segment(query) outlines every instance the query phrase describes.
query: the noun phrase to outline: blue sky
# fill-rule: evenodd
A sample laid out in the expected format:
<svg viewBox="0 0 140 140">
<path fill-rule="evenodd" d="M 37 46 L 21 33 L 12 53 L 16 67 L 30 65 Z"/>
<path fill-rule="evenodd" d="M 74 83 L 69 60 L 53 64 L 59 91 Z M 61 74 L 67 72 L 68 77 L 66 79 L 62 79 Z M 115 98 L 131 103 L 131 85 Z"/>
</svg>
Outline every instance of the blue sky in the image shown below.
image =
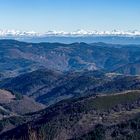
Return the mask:
<svg viewBox="0 0 140 140">
<path fill-rule="evenodd" d="M 44 32 L 50 30 L 55 30 L 74 31 L 78 29 L 93 30 L 111 30 L 115 29 L 120 30 L 133 30 L 135 29 L 140 30 L 140 0 L 0 0 L 0 29 L 4 29 L 29 30 L 33 30 L 39 32 Z"/>
</svg>

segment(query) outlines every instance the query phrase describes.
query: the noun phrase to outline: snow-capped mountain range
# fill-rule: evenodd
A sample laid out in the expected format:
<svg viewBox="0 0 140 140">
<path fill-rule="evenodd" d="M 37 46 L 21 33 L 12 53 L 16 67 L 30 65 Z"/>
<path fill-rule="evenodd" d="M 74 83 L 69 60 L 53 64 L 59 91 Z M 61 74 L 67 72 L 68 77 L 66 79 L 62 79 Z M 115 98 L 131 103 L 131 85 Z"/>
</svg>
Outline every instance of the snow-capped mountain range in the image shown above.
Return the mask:
<svg viewBox="0 0 140 140">
<path fill-rule="evenodd" d="M 116 30 L 110 31 L 99 31 L 93 30 L 95 31 L 78 30 L 73 32 L 57 31 L 48 31 L 44 33 L 39 33 L 32 31 L 26 31 L 10 30 L 0 30 L 0 37 L 40 37 L 55 36 L 77 37 L 82 36 L 140 36 L 140 31 L 136 30 L 132 31 L 120 31 Z"/>
</svg>

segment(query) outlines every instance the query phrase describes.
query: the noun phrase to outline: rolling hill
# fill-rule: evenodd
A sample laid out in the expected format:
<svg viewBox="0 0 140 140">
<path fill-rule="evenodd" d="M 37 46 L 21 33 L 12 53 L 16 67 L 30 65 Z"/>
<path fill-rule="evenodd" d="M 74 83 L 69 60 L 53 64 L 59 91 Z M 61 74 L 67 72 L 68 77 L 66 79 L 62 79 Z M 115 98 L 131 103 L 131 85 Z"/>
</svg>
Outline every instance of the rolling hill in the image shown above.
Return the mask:
<svg viewBox="0 0 140 140">
<path fill-rule="evenodd" d="M 89 44 L 81 42 L 81 43 L 64 44 L 60 43 L 31 43 L 21 42 L 14 40 L 0 40 L 0 140 L 49 140 L 65 140 L 69 139 L 74 140 L 107 140 L 126 139 L 130 140 L 134 139 L 139 140 L 140 125 L 139 121 L 140 111 L 140 49 L 140 45 L 129 45 L 107 44 L 102 42 Z"/>
<path fill-rule="evenodd" d="M 40 103 L 42 103 L 48 106 L 50 105 L 58 102 L 65 99 L 81 97 L 89 95 L 104 94 L 104 93 L 111 94 L 113 93 L 131 90 L 140 90 L 140 76 L 134 76 L 124 75 L 113 73 L 108 73 L 101 71 L 82 71 L 62 73 L 57 71 L 53 71 L 44 69 L 41 69 L 12 78 L 6 79 L 0 82 L 0 88 L 1 88 L 12 91 L 14 93 L 18 93 L 21 95 L 26 95 Z"/>
<path fill-rule="evenodd" d="M 26 96 L 24 96 L 20 94 L 15 93 L 5 90 L 0 89 L 0 120 L 5 119 L 3 118 L 8 118 L 12 116 L 17 116 L 32 112 L 37 112 L 35 111 L 41 110 L 46 107 L 42 104 L 40 104 L 36 102 L 32 99 Z"/>
<path fill-rule="evenodd" d="M 59 103 L 37 113 L 31 114 L 29 115 L 36 115 L 40 114 L 42 115 L 32 121 L 30 121 L 11 130 L 3 133 L 0 135 L 0 139 L 4 140 L 7 139 L 13 139 L 30 140 L 34 139 L 35 140 L 40 140 L 51 139 L 51 140 L 58 139 L 56 140 L 64 139 L 62 140 L 71 139 L 98 139 L 103 140 L 113 139 L 111 140 L 119 139 L 123 139 L 139 138 L 139 125 L 140 103 L 140 91 L 128 91 L 130 92 L 125 92 L 113 95 L 92 96 L 81 98 L 63 101 Z"/>
<path fill-rule="evenodd" d="M 92 70 L 105 70 L 109 72 L 111 72 L 125 65 L 129 65 L 130 63 L 134 63 L 139 62 L 140 58 L 140 46 L 138 45 L 123 45 L 99 43 L 85 44 L 87 43 L 74 43 L 70 44 L 54 43 L 29 43 L 21 42 L 13 40 L 0 40 L 0 67 L 1 75 L 2 73 L 5 78 L 8 78 L 12 76 L 16 76 L 22 74 L 42 68 L 45 68 L 53 70 L 58 70 L 64 72 L 64 71 L 79 70 L 85 70 L 83 69 Z M 133 74 L 139 74 L 139 67 L 135 65 L 136 72 Z M 117 72 L 124 73 L 125 75 L 125 70 L 121 70 Z M 131 74 L 131 70 L 130 72 L 126 72 L 126 74 Z"/>
</svg>

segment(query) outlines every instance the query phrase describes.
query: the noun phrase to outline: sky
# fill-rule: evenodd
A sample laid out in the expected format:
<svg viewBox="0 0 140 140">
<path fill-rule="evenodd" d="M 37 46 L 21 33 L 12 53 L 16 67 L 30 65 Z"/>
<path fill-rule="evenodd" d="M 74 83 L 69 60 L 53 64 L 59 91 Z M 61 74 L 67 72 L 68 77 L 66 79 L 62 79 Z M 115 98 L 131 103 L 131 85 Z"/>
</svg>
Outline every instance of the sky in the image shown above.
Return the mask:
<svg viewBox="0 0 140 140">
<path fill-rule="evenodd" d="M 15 29 L 13 30 L 44 32 L 51 30 L 62 31 L 60 30 L 67 31 L 74 31 L 78 29 L 82 29 L 90 31 L 91 30 L 105 31 L 108 30 L 110 31 L 115 29 L 118 30 L 125 30 L 123 31 L 132 30 L 140 30 L 140 0 L 0 0 L 0 29 L 7 30 Z"/>
</svg>

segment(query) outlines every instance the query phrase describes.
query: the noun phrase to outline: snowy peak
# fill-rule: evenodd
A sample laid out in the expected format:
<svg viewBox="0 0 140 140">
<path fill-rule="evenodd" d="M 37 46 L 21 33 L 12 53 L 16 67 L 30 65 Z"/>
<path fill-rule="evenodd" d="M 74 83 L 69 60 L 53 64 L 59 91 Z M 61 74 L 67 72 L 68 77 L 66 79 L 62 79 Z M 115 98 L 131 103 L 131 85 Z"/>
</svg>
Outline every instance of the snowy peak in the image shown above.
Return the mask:
<svg viewBox="0 0 140 140">
<path fill-rule="evenodd" d="M 71 36 L 75 37 L 76 36 L 140 36 L 140 31 L 136 30 L 132 31 L 120 31 L 116 30 L 110 31 L 95 31 L 97 30 L 92 31 L 88 31 L 81 29 L 76 31 L 71 32 L 59 31 L 48 31 L 44 33 L 39 33 L 32 31 L 25 31 L 9 30 L 0 30 L 0 37 L 40 37 L 55 36 L 69 36 L 67 37 Z"/>
<path fill-rule="evenodd" d="M 10 30 L 0 30 L 0 36 L 6 37 L 7 36 L 32 36 L 37 35 L 37 33 L 33 31 L 26 32 L 26 31 Z"/>
</svg>

